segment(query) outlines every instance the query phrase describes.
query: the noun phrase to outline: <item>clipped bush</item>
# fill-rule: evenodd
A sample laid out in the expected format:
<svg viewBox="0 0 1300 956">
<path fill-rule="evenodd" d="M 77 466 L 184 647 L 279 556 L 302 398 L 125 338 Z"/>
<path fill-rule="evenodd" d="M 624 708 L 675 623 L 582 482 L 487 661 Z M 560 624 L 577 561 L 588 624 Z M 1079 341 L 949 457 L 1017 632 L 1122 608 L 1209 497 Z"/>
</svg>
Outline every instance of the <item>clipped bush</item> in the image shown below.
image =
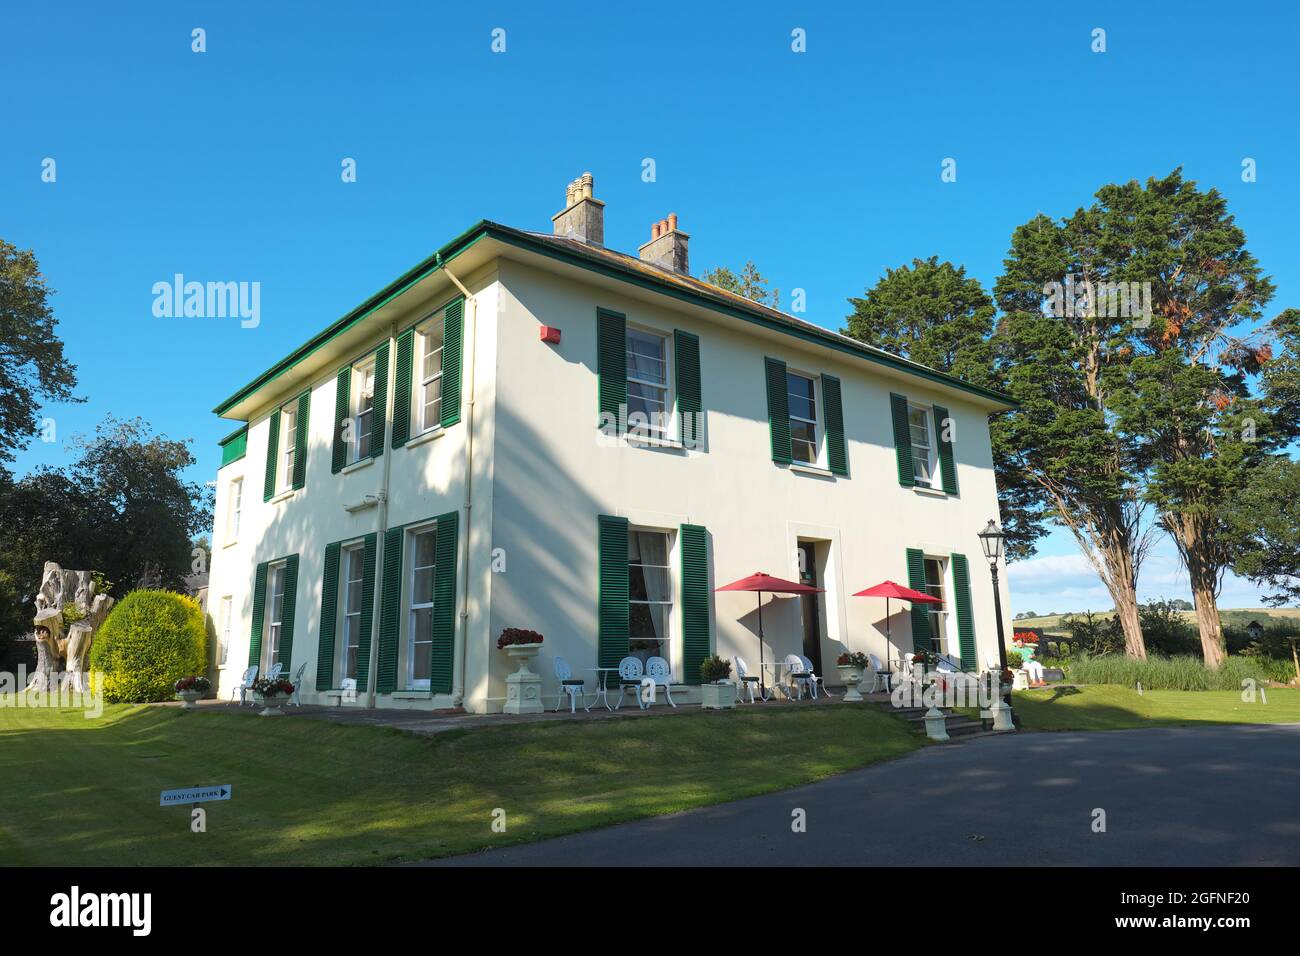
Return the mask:
<svg viewBox="0 0 1300 956">
<path fill-rule="evenodd" d="M 1138 661 L 1117 653 L 1094 656 L 1080 654 L 1070 660 L 1066 668 L 1066 679 L 1073 683 L 1086 684 L 1110 684 L 1133 687 L 1140 682 L 1145 689 L 1158 689 L 1191 691 L 1210 690 L 1242 690 L 1242 679 L 1285 681 L 1290 678 L 1287 662 L 1257 657 L 1228 657 L 1217 671 L 1207 668 L 1199 657 L 1191 656 L 1162 657 L 1152 655 L 1145 661 Z"/>
<path fill-rule="evenodd" d="M 90 669 L 93 681 L 102 681 L 104 697 L 109 702 L 153 702 L 173 699 L 176 680 L 205 672 L 206 630 L 203 614 L 197 601 L 181 594 L 159 590 L 137 590 L 126 595 L 113 609 L 95 637 L 90 656 Z"/>
</svg>

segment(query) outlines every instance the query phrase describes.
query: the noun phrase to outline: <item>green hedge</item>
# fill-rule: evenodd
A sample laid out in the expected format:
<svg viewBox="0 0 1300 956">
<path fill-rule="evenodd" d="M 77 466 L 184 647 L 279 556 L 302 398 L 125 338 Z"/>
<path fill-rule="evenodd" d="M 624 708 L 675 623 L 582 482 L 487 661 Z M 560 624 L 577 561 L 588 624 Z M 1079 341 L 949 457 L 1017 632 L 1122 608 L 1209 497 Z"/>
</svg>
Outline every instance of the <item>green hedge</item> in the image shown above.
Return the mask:
<svg viewBox="0 0 1300 956">
<path fill-rule="evenodd" d="M 173 684 L 182 677 L 203 674 L 206 666 L 206 630 L 203 614 L 197 601 L 181 594 L 158 590 L 137 590 L 126 595 L 113 609 L 95 637 L 90 656 L 92 679 L 98 682 L 101 671 L 105 699 L 110 702 L 149 702 L 169 700 L 174 697 Z"/>
<path fill-rule="evenodd" d="M 1119 654 L 1092 656 L 1082 653 L 1071 658 L 1065 667 L 1067 681 L 1081 684 L 1110 684 L 1133 687 L 1140 682 L 1145 689 L 1194 690 L 1242 690 L 1242 679 L 1250 678 L 1258 682 L 1270 680 L 1285 682 L 1295 677 L 1290 662 L 1264 657 L 1229 656 L 1218 670 L 1208 669 L 1199 657 L 1191 656 L 1164 657 L 1152 655 L 1145 661 L 1138 661 Z"/>
</svg>

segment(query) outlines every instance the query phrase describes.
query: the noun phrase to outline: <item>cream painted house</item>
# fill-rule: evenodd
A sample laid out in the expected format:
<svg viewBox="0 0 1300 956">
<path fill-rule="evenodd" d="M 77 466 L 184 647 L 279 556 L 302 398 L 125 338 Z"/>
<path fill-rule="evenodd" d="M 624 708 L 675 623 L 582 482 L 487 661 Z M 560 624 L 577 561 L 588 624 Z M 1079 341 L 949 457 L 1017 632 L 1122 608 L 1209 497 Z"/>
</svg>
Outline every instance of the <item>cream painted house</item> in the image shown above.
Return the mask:
<svg viewBox="0 0 1300 956">
<path fill-rule="evenodd" d="M 594 686 L 594 668 L 629 655 L 668 659 L 677 702 L 698 700 L 699 663 L 712 652 L 759 667 L 755 595 L 713 589 L 757 570 L 826 588 L 817 598 L 765 598 L 766 660 L 803 652 L 834 681 L 834 659 L 847 648 L 887 657 L 884 602 L 850 595 L 887 578 L 930 592 L 944 601 L 935 611 L 892 607 L 893 658 L 918 645 L 940 649 L 975 671 L 997 647 L 993 589 L 976 534 L 998 511 L 987 420 L 1010 400 L 688 277 L 688 237 L 672 218 L 656 224 L 637 258 L 603 248 L 603 208 L 586 176 L 571 184 L 551 234 L 480 222 L 230 396 L 215 411 L 242 424 L 222 443 L 209 589 L 221 697 L 228 698 L 249 664 L 303 672 L 306 703 L 500 711 L 514 664 L 495 644 L 504 627 L 530 628 L 546 635 L 537 670 L 553 707 L 555 655 Z"/>
</svg>

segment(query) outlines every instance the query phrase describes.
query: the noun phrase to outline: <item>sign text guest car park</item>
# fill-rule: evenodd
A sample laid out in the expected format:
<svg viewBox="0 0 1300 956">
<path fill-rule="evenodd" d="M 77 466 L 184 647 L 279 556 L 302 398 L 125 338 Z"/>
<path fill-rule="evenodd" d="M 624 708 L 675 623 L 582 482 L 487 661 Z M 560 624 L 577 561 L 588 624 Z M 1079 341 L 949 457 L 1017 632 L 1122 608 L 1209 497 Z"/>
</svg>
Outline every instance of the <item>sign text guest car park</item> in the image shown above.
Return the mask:
<svg viewBox="0 0 1300 956">
<path fill-rule="evenodd" d="M 209 801 L 231 800 L 231 785 L 218 785 L 220 786 L 198 787 L 161 791 L 160 806 L 167 806 Z"/>
</svg>

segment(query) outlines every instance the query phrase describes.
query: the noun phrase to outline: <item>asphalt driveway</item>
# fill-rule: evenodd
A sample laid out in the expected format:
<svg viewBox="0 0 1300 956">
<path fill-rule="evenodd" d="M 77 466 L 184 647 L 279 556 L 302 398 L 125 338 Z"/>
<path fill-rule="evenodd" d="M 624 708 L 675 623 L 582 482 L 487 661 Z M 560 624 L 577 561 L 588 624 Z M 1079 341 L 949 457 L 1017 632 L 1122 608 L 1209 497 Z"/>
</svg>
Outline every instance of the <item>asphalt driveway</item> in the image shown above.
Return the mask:
<svg viewBox="0 0 1300 956">
<path fill-rule="evenodd" d="M 1079 733 L 1014 734 L 928 748 L 902 758 L 796 789 L 666 817 L 659 817 L 532 844 L 439 861 L 431 865 L 666 865 L 964 865 L 1173 866 L 1300 865 L 1300 725 L 1253 725 Z M 1095 809 L 1105 810 L 1105 832 L 1094 832 Z M 806 832 L 792 832 L 797 809 L 804 812 Z"/>
</svg>

